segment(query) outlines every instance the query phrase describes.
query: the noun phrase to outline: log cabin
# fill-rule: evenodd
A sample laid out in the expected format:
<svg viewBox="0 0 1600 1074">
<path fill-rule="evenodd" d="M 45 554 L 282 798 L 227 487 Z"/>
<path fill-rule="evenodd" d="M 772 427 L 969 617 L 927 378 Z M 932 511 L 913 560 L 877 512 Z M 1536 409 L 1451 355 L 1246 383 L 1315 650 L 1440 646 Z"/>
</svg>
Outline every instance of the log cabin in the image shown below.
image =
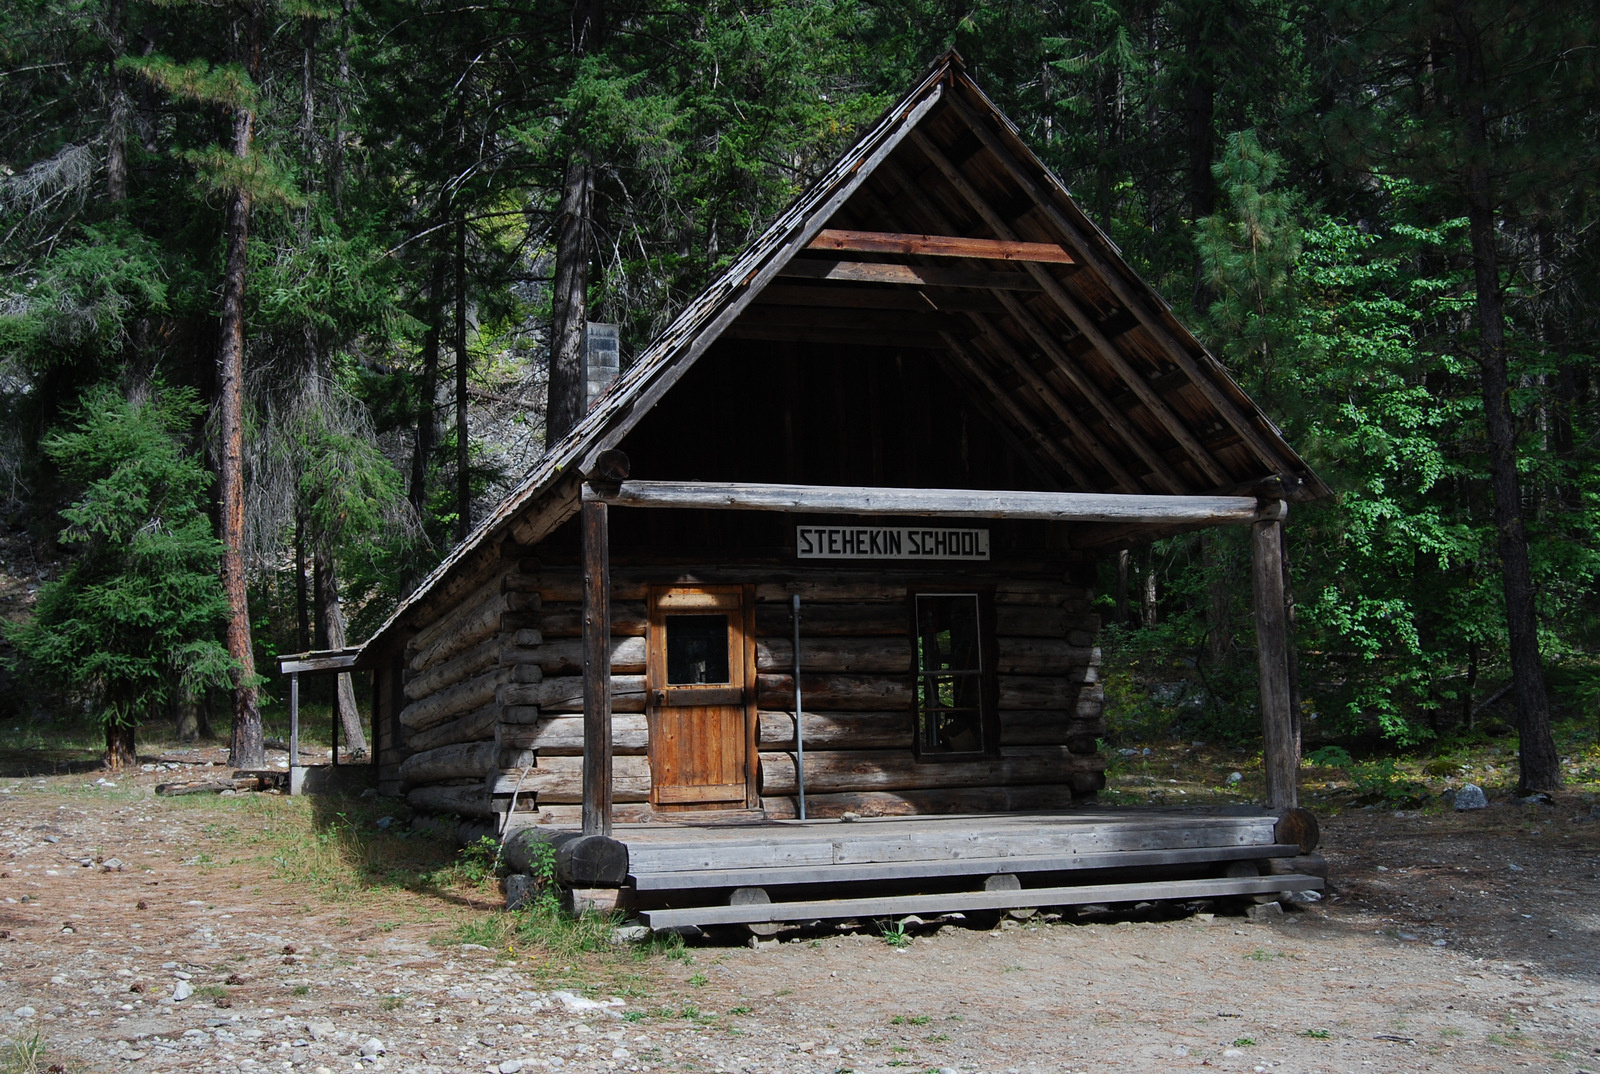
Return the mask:
<svg viewBox="0 0 1600 1074">
<path fill-rule="evenodd" d="M 581 906 L 633 905 L 651 925 L 773 922 L 941 909 L 977 913 L 1019 906 L 1271 893 L 1320 883 L 1271 864 L 1314 849 L 1303 834 L 1286 840 L 1280 818 L 1295 806 L 1298 733 L 1290 702 L 1281 535 L 1290 506 L 1328 491 L 1276 428 L 1083 212 L 951 53 L 942 58 L 589 405 L 585 416 L 363 646 L 356 665 L 374 673 L 374 735 L 381 785 L 420 811 L 478 819 L 503 837 L 513 863 L 548 845 Z M 1092 588 L 1097 557 L 1157 536 L 1225 524 L 1251 528 L 1268 807 L 1238 815 L 1094 809 L 1106 768 Z"/>
</svg>

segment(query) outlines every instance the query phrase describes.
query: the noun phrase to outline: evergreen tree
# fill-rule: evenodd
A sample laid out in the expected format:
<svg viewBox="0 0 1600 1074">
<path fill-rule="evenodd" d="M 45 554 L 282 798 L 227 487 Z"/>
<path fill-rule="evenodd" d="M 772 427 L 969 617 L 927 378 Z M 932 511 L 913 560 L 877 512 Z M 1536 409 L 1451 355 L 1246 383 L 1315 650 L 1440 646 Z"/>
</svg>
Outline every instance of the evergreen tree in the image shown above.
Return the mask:
<svg viewBox="0 0 1600 1074">
<path fill-rule="evenodd" d="M 135 728 L 142 722 L 212 686 L 226 685 L 238 667 L 216 639 L 229 611 L 217 578 L 222 546 L 212 534 L 204 503 L 210 476 L 184 442 L 201 409 L 192 391 L 154 385 L 125 395 L 109 384 L 90 391 L 68 425 L 52 432 L 43 447 L 79 494 L 62 515 L 67 524 L 59 539 L 77 553 L 61 579 L 42 585 L 33 617 L 6 630 L 20 657 L 41 681 L 84 698 L 106 732 L 106 764 L 114 769 L 135 761 Z"/>
</svg>

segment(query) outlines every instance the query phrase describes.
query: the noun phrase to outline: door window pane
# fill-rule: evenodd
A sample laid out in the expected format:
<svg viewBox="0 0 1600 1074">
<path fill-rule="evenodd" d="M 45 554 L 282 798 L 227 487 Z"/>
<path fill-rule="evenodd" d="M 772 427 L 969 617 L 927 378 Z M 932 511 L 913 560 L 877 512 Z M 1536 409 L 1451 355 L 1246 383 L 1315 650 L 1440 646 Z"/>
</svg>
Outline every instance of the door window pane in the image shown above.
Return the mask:
<svg viewBox="0 0 1600 1074">
<path fill-rule="evenodd" d="M 916 616 L 917 688 L 916 692 L 918 744 L 922 753 L 983 752 L 982 676 L 978 600 L 976 594 L 922 594 L 915 597 Z"/>
<path fill-rule="evenodd" d="M 665 615 L 667 680 L 668 685 L 730 684 L 729 645 L 729 616 L 725 614 L 703 614 L 699 615 Z"/>
</svg>

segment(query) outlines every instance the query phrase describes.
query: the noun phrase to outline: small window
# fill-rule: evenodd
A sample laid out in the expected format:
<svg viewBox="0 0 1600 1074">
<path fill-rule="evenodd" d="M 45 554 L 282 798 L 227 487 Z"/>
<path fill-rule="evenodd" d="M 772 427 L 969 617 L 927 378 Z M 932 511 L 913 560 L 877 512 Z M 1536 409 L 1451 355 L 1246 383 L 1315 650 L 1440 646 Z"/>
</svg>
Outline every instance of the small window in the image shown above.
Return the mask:
<svg viewBox="0 0 1600 1074">
<path fill-rule="evenodd" d="M 918 753 L 924 755 L 983 753 L 990 745 L 985 736 L 985 672 L 980 631 L 980 603 L 977 594 L 917 594 L 914 598 L 916 674 L 916 729 Z"/>
<path fill-rule="evenodd" d="M 730 684 L 729 643 L 729 617 L 724 614 L 700 614 L 696 615 L 668 615 L 664 617 L 666 636 L 666 665 L 668 685 Z"/>
</svg>

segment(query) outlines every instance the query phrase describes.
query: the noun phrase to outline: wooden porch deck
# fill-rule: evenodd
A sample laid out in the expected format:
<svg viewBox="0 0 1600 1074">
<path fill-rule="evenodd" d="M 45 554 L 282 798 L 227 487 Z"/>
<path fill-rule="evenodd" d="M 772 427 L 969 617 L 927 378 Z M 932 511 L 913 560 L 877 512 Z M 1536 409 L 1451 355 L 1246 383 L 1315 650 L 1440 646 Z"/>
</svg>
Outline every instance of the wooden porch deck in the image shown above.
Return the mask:
<svg viewBox="0 0 1600 1074">
<path fill-rule="evenodd" d="M 651 928 L 716 924 L 759 924 L 896 915 L 1258 895 L 1322 888 L 1321 878 L 1280 870 L 1269 875 L 1273 860 L 1301 855 L 1302 846 L 1278 841 L 1275 815 L 1262 811 L 1190 811 L 1147 809 L 1101 809 L 1054 812 L 787 821 L 737 820 L 616 825 L 611 836 L 628 850 L 626 901 Z"/>
</svg>

